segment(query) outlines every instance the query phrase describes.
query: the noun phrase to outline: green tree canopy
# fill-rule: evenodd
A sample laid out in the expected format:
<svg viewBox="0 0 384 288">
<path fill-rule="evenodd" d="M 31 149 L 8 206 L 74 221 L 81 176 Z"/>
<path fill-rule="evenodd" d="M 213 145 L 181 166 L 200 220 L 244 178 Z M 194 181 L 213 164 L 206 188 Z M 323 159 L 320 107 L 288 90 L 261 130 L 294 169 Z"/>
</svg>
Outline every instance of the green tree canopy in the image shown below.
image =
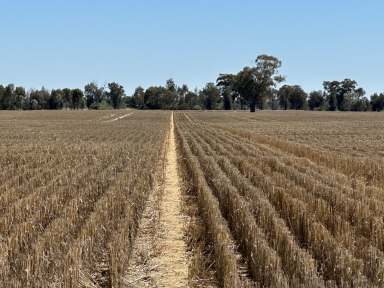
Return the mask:
<svg viewBox="0 0 384 288">
<path fill-rule="evenodd" d="M 320 108 L 323 107 L 325 103 L 325 99 L 322 91 L 312 91 L 311 93 L 310 91 L 308 103 L 310 110 L 322 109 Z"/>
<path fill-rule="evenodd" d="M 359 100 L 365 93 L 363 89 L 357 87 L 357 81 L 349 79 L 345 79 L 342 81 L 327 81 L 323 82 L 324 89 L 326 93 L 329 109 L 331 111 L 339 110 L 340 111 L 347 111 L 351 110 L 351 107 L 355 101 Z"/>
<path fill-rule="evenodd" d="M 213 83 L 207 83 L 207 84 L 202 90 L 200 94 L 204 102 L 204 105 L 205 109 L 210 110 L 216 109 L 217 105 L 220 100 L 220 92 L 216 85 Z"/>
<path fill-rule="evenodd" d="M 82 107 L 84 103 L 83 101 L 84 95 L 84 94 L 82 90 L 77 88 L 75 89 L 73 89 L 71 94 L 72 96 L 72 105 L 74 109 L 79 109 L 84 107 Z"/>
<path fill-rule="evenodd" d="M 274 56 L 266 55 L 259 55 L 256 60 L 254 67 L 245 67 L 236 75 L 234 83 L 234 89 L 239 93 L 241 97 L 248 101 L 251 112 L 255 112 L 257 105 L 260 109 L 264 109 L 264 102 L 271 88 L 276 86 L 280 82 L 284 81 L 284 77 L 278 74 L 278 70 L 281 66 L 281 61 Z"/>
<path fill-rule="evenodd" d="M 292 85 L 285 85 L 280 88 L 278 92 L 279 102 L 281 107 L 286 110 L 289 109 L 297 109 L 295 110 L 303 109 L 306 107 L 307 101 L 307 95 L 306 93 L 300 86 L 296 85 L 290 86 Z"/>
<path fill-rule="evenodd" d="M 220 74 L 218 78 L 216 83 L 220 88 L 221 93 L 223 101 L 223 108 L 226 110 L 231 110 L 232 108 L 233 102 L 236 98 L 238 94 L 236 92 L 235 87 L 236 75 L 230 74 Z"/>
<path fill-rule="evenodd" d="M 376 93 L 371 96 L 371 101 L 370 103 L 373 111 L 380 111 L 384 110 L 384 93 L 382 93 L 378 94 Z"/>
<path fill-rule="evenodd" d="M 133 98 L 132 101 L 133 105 L 135 108 L 144 109 L 145 107 L 145 103 L 144 98 L 145 90 L 140 86 L 136 88 L 132 97 Z"/>
<path fill-rule="evenodd" d="M 122 86 L 115 82 L 113 82 L 108 84 L 109 92 L 107 92 L 107 95 L 110 102 L 113 108 L 116 109 L 120 107 L 122 100 L 125 94 L 123 86 Z"/>
<path fill-rule="evenodd" d="M 98 86 L 95 82 L 91 82 L 84 87 L 84 93 L 86 100 L 86 107 L 94 109 L 98 109 L 99 105 L 102 100 L 104 92 L 104 88 L 102 87 L 98 87 Z"/>
</svg>

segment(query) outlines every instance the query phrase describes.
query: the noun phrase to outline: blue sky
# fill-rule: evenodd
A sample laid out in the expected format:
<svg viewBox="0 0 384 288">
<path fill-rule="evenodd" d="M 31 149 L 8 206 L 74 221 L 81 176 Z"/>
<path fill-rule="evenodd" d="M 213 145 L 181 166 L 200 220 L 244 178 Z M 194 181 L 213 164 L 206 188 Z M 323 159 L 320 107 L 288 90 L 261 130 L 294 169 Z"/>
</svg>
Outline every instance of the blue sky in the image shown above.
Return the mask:
<svg viewBox="0 0 384 288">
<path fill-rule="evenodd" d="M 167 78 L 174 78 L 178 84 L 186 83 L 191 88 L 203 86 L 206 82 L 215 81 L 219 73 L 234 73 L 246 65 L 251 65 L 258 54 L 271 54 L 281 59 L 283 63 L 281 71 L 287 78 L 287 84 L 301 84 L 306 90 L 321 89 L 323 80 L 355 79 L 369 94 L 375 91 L 384 91 L 384 17 L 384 1 L 378 0 L 268 1 L 190 0 L 150 0 L 134 1 L 68 0 L 64 1 L 52 0 L 17 1 L 0 0 L 0 84 L 13 83 L 31 88 L 83 87 L 88 82 L 95 81 L 102 85 L 113 80 L 122 83 L 129 95 L 137 85 L 145 86 L 163 84 Z"/>
</svg>

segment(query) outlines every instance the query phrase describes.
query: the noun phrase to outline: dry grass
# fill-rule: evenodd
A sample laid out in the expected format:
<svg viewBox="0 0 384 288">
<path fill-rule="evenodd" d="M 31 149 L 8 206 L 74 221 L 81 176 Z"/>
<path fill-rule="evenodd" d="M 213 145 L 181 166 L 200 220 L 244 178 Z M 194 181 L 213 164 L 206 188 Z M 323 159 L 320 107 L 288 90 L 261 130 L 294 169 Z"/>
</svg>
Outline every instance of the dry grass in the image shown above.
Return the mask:
<svg viewBox="0 0 384 288">
<path fill-rule="evenodd" d="M 169 123 L 170 112 L 135 112 L 129 117 L 122 117 L 115 121 L 107 121 L 116 118 L 120 115 L 110 115 L 111 111 L 73 111 L 35 112 L 3 112 L 0 117 L 1 134 L 0 155 L 1 175 L 0 214 L 0 287 L 123 287 L 123 277 L 127 271 L 134 239 L 137 233 L 137 226 L 148 196 L 153 189 L 155 173 L 159 163 L 163 161 L 163 147 Z"/>
<path fill-rule="evenodd" d="M 248 273 L 255 283 L 265 287 L 382 287 L 384 283 L 383 241 L 384 231 L 383 173 L 384 169 L 380 128 L 384 126 L 384 113 L 349 113 L 263 112 L 254 114 L 238 112 L 180 113 L 176 117 L 183 144 L 189 147 L 191 155 L 184 157 L 197 162 L 207 185 L 217 200 L 220 216 L 226 220 L 228 229 L 248 266 Z"/>
<path fill-rule="evenodd" d="M 189 287 L 384 287 L 384 178 L 383 141 L 384 113 L 289 112 L 262 112 L 253 114 L 240 112 L 175 112 L 174 119 L 183 195 L 183 210 L 186 215 L 185 237 L 191 258 L 189 269 Z M 0 281 L 0 287 L 133 287 L 156 267 L 148 265 L 156 252 L 156 238 L 160 232 L 153 213 L 158 213 L 163 192 L 151 193 L 164 176 L 164 158 L 170 118 L 170 112 L 142 112 L 132 111 L 54 111 L 4 112 L 0 114 Z M 137 235 L 148 234 L 147 246 L 138 251 Z M 148 218 L 147 232 L 138 230 L 144 210 L 144 219 Z"/>
</svg>

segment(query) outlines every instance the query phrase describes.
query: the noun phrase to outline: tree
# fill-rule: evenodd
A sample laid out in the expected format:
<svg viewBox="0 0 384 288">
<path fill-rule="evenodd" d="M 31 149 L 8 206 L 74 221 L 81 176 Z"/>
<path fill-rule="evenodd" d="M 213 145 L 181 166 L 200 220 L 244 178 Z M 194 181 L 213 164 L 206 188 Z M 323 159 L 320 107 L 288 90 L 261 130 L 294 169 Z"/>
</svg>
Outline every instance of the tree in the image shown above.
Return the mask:
<svg viewBox="0 0 384 288">
<path fill-rule="evenodd" d="M 349 79 L 345 79 L 342 81 L 325 81 L 323 84 L 328 100 L 329 110 L 333 111 L 337 110 L 342 111 L 347 111 L 351 110 L 351 105 L 354 103 L 352 102 L 357 100 L 363 96 L 365 92 L 362 88 L 357 88 L 357 82 L 353 80 Z"/>
<path fill-rule="evenodd" d="M 255 61 L 256 65 L 255 67 L 246 67 L 236 75 L 234 88 L 239 93 L 242 98 L 246 99 L 249 103 L 251 112 L 255 112 L 257 105 L 260 109 L 264 109 L 264 101 L 271 88 L 276 86 L 280 82 L 284 81 L 284 77 L 277 74 L 278 70 L 281 66 L 281 61 L 272 56 L 266 55 L 259 55 Z"/>
<path fill-rule="evenodd" d="M 355 95 L 357 92 L 357 82 L 353 80 L 349 79 L 344 79 L 344 80 L 340 82 L 339 94 L 338 92 L 337 95 L 337 105 L 339 110 L 342 111 L 347 111 L 351 110 L 351 106 L 354 99 Z"/>
<path fill-rule="evenodd" d="M 291 92 L 291 86 L 287 85 L 283 85 L 278 91 L 279 104 L 281 108 L 285 110 L 289 109 L 289 95 Z"/>
<path fill-rule="evenodd" d="M 360 88 L 354 89 L 355 90 L 346 93 L 346 97 L 349 104 L 348 105 L 348 109 L 352 111 L 368 111 L 370 107 L 369 108 L 369 103 L 368 98 L 364 97 L 365 93 L 364 89 Z"/>
<path fill-rule="evenodd" d="M 363 98 L 359 98 L 353 101 L 351 107 L 351 111 L 365 111 L 363 112 L 369 111 L 370 107 L 370 105 L 369 100 L 365 97 L 361 97 Z"/>
<path fill-rule="evenodd" d="M 145 106 L 149 108 L 150 109 L 161 109 L 162 107 L 161 99 L 162 95 L 164 92 L 165 88 L 160 86 L 152 86 L 145 90 L 144 97 Z"/>
<path fill-rule="evenodd" d="M 50 96 L 50 92 L 46 89 L 43 87 L 39 90 L 31 90 L 29 94 L 30 109 L 36 110 L 37 109 L 48 109 L 48 103 Z"/>
<path fill-rule="evenodd" d="M 279 89 L 278 94 L 280 106 L 285 110 L 290 109 L 297 109 L 295 110 L 303 109 L 306 107 L 307 101 L 307 95 L 303 89 L 300 86 L 296 85 L 290 86 L 292 85 L 284 85 Z"/>
<path fill-rule="evenodd" d="M 309 105 L 310 110 L 322 109 L 321 108 L 325 103 L 325 101 L 323 93 L 320 91 L 312 91 L 309 95 L 308 105 Z"/>
<path fill-rule="evenodd" d="M 14 93 L 15 105 L 15 109 L 22 109 L 23 104 L 26 98 L 26 92 L 24 88 L 22 87 L 16 87 Z"/>
<path fill-rule="evenodd" d="M 83 99 L 84 96 L 83 91 L 77 88 L 78 89 L 73 89 L 71 95 L 72 93 L 72 104 L 74 109 L 77 109 L 82 108 L 83 104 L 84 104 Z"/>
<path fill-rule="evenodd" d="M 41 94 L 39 90 L 31 90 L 29 93 L 29 105 L 31 106 L 28 108 L 34 110 L 43 109 L 42 102 L 43 104 L 43 98 L 42 100 Z"/>
<path fill-rule="evenodd" d="M 186 96 L 189 92 L 189 89 L 187 85 L 185 84 L 181 85 L 183 86 L 177 88 L 177 99 L 178 97 L 177 104 L 177 108 L 180 109 L 188 109 L 188 105 L 186 103 Z"/>
<path fill-rule="evenodd" d="M 372 111 L 380 111 L 384 110 L 384 93 L 380 93 L 380 94 L 375 93 L 375 94 L 371 96 L 371 100 L 370 102 L 372 109 Z"/>
<path fill-rule="evenodd" d="M 176 109 L 178 101 L 177 102 L 178 95 L 177 90 L 177 86 L 174 81 L 173 79 L 170 79 L 166 81 L 166 85 L 161 94 L 160 95 L 161 100 L 160 101 L 161 105 L 160 105 L 162 109 Z"/>
<path fill-rule="evenodd" d="M 72 97 L 72 90 L 68 88 L 64 88 L 62 91 L 63 107 L 66 108 L 73 108 Z"/>
<path fill-rule="evenodd" d="M 220 87 L 221 93 L 223 100 L 223 105 L 225 110 L 231 110 L 232 108 L 232 104 L 235 99 L 237 95 L 236 91 L 234 85 L 235 87 L 236 76 L 232 74 L 220 74 L 217 80 L 216 84 Z"/>
<path fill-rule="evenodd" d="M 124 87 L 115 82 L 113 82 L 108 84 L 109 92 L 107 92 L 107 95 L 112 106 L 115 109 L 119 108 L 121 104 L 122 100 L 122 99 L 124 96 Z"/>
<path fill-rule="evenodd" d="M 201 104 L 198 99 L 199 98 L 197 93 L 192 91 L 189 91 L 185 96 L 185 101 L 184 99 L 185 104 L 188 109 L 198 109 L 199 106 L 201 110 Z"/>
<path fill-rule="evenodd" d="M 305 109 L 307 106 L 307 94 L 300 86 L 296 85 L 295 84 L 292 88 L 292 92 L 290 93 L 289 98 L 290 107 L 291 109 L 300 110 Z"/>
<path fill-rule="evenodd" d="M 94 109 L 98 109 L 99 105 L 102 100 L 103 95 L 104 91 L 104 88 L 102 87 L 99 88 L 96 83 L 92 82 L 91 82 L 84 87 L 84 93 L 86 100 L 86 106 L 89 108 Z"/>
<path fill-rule="evenodd" d="M 223 102 L 223 106 L 224 110 L 231 110 L 232 108 L 232 98 L 230 90 L 226 89 L 224 89 L 221 91 L 221 95 Z"/>
<path fill-rule="evenodd" d="M 326 81 L 324 82 L 323 83 L 324 89 L 326 92 L 328 105 L 330 111 L 336 111 L 338 107 L 337 99 L 337 95 L 339 92 L 340 82 L 338 81 Z"/>
<path fill-rule="evenodd" d="M 5 109 L 4 107 L 4 103 L 5 87 L 3 85 L 0 85 L 0 109 Z"/>
<path fill-rule="evenodd" d="M 48 109 L 61 109 L 63 106 L 63 94 L 62 90 L 58 89 L 51 91 L 50 97 L 48 101 Z"/>
<path fill-rule="evenodd" d="M 249 102 L 251 112 L 255 112 L 256 108 L 256 104 L 259 98 L 260 98 L 260 94 L 257 91 L 257 84 L 255 74 L 255 68 L 246 67 L 236 75 L 235 84 L 234 82 L 234 87 L 239 94 L 240 94 L 241 98 Z"/>
<path fill-rule="evenodd" d="M 136 88 L 134 93 L 132 97 L 133 104 L 135 108 L 144 109 L 145 107 L 144 97 L 145 91 L 145 90 L 140 86 Z"/>
<path fill-rule="evenodd" d="M 280 88 L 278 92 L 279 102 L 281 107 L 286 110 L 289 109 L 297 109 L 295 110 L 303 109 L 306 107 L 307 101 L 307 95 L 306 93 L 300 86 L 296 85 L 290 86 L 292 85 L 285 85 Z"/>
<path fill-rule="evenodd" d="M 3 94 L 2 105 L 2 109 L 6 109 L 9 110 L 14 109 L 14 94 L 15 86 L 12 84 L 10 84 L 6 86 Z"/>
<path fill-rule="evenodd" d="M 41 107 L 36 99 L 32 99 L 30 102 L 30 108 L 28 109 L 35 110 L 41 109 Z"/>
<path fill-rule="evenodd" d="M 173 79 L 169 79 L 166 81 L 166 85 L 165 88 L 169 91 L 173 93 L 175 93 L 177 89 L 177 85 L 175 83 Z"/>
<path fill-rule="evenodd" d="M 276 88 L 272 88 L 268 94 L 267 101 L 268 107 L 273 110 L 276 110 L 280 108 L 279 101 L 278 90 Z"/>
<path fill-rule="evenodd" d="M 213 83 L 207 83 L 203 90 L 202 90 L 200 94 L 201 96 L 204 100 L 204 105 L 205 109 L 210 110 L 211 110 L 215 109 L 217 105 L 220 100 L 220 92 L 216 85 Z"/>
</svg>

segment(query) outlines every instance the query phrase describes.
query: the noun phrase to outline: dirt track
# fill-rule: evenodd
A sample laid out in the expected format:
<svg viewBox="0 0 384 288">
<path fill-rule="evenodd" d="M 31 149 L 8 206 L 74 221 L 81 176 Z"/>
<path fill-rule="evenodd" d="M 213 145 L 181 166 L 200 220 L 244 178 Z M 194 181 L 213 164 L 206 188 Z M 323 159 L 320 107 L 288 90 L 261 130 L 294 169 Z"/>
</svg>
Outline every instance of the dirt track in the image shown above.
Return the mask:
<svg viewBox="0 0 384 288">
<path fill-rule="evenodd" d="M 182 197 L 180 187 L 180 181 L 178 173 L 176 148 L 173 117 L 172 113 L 171 118 L 169 138 L 167 146 L 165 172 L 163 185 L 160 185 L 150 198 L 139 229 L 139 233 L 134 250 L 133 261 L 126 279 L 127 287 L 188 287 L 188 264 L 186 250 L 186 245 L 184 239 L 184 221 L 181 210 L 182 208 Z"/>
</svg>

